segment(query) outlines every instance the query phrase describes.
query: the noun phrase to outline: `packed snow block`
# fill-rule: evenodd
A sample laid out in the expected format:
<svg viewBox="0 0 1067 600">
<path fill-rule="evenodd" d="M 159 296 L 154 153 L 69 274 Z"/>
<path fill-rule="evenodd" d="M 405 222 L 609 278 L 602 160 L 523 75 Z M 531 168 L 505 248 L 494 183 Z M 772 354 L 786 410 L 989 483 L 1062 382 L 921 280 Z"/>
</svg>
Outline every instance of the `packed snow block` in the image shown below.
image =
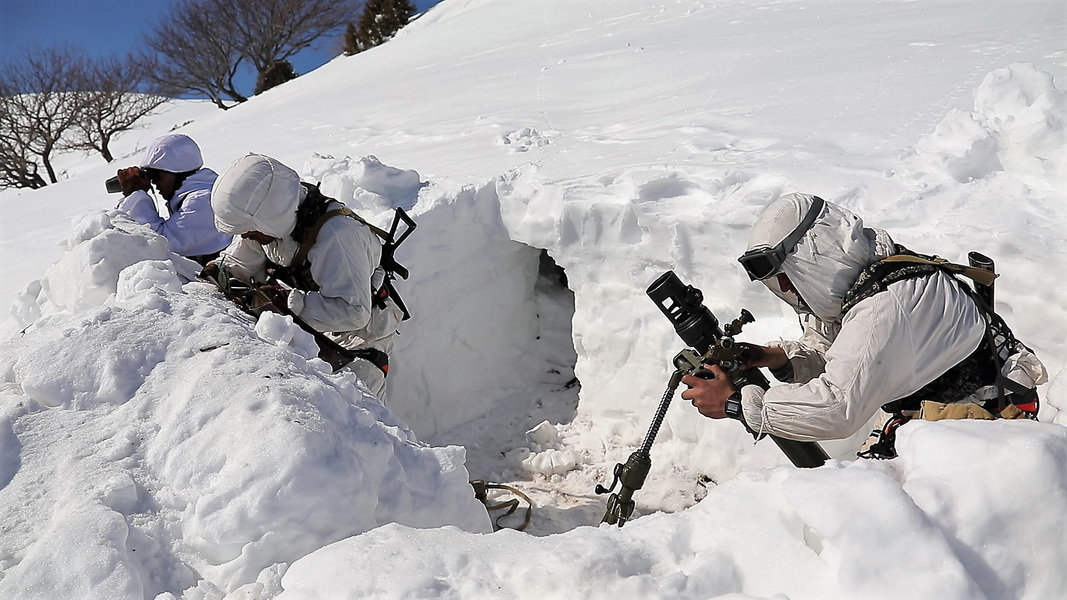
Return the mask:
<svg viewBox="0 0 1067 600">
<path fill-rule="evenodd" d="M 424 185 L 417 171 L 400 169 L 386 165 L 373 156 L 337 159 L 328 155 L 315 154 L 304 164 L 304 180 L 316 181 L 325 195 L 342 201 L 354 208 L 380 210 L 399 207 L 410 210 L 416 202 L 419 191 Z"/>
<path fill-rule="evenodd" d="M 957 556 L 987 598 L 1067 598 L 1067 573 L 1063 568 L 1065 545 L 1062 528 L 1054 525 L 1067 515 L 1067 430 L 1061 425 L 1023 421 L 958 421 L 914 422 L 898 430 L 898 445 L 905 477 L 904 489 L 936 523 L 950 541 L 966 550 L 957 551 Z"/>
<path fill-rule="evenodd" d="M 410 270 L 410 278 L 393 282 L 411 312 L 411 319 L 401 323 L 390 360 L 389 406 L 422 439 L 444 432 L 489 413 L 497 399 L 528 388 L 539 377 L 539 365 L 532 365 L 528 355 L 538 333 L 534 288 L 537 278 L 539 250 L 511 239 L 501 220 L 499 203 L 493 183 L 463 187 L 421 182 L 418 172 L 386 166 L 373 156 L 337 158 L 315 154 L 304 165 L 303 179 L 320 182 L 324 194 L 339 199 L 373 224 L 388 230 L 396 208 L 404 208 L 417 223 L 417 230 L 398 248 L 396 259 Z"/>
<path fill-rule="evenodd" d="M 134 396 L 146 377 L 166 356 L 170 338 L 160 334 L 160 327 L 169 317 L 162 313 L 130 311 L 116 306 L 106 306 L 79 313 L 79 319 L 53 319 L 54 327 L 32 327 L 24 336 L 22 351 L 14 356 L 10 366 L 23 394 L 44 406 L 83 409 L 109 404 L 121 404 Z M 141 332 L 137 337 L 128 334 L 131 328 Z"/>
<path fill-rule="evenodd" d="M 1057 88 L 1051 74 L 1039 70 L 1032 64 L 1016 63 L 1007 67 L 990 72 L 974 92 L 974 111 L 952 110 L 938 125 L 933 133 L 921 139 L 916 146 L 905 153 L 904 160 L 905 168 L 915 180 L 936 182 L 946 176 L 959 183 L 986 178 L 1001 172 L 1011 173 L 1037 183 L 1067 183 L 1067 94 Z"/>
<path fill-rule="evenodd" d="M 782 185 L 778 179 L 755 177 L 709 181 L 681 173 L 668 173 L 658 170 L 601 178 L 596 185 L 586 182 L 576 190 L 564 184 L 541 181 L 535 168 L 527 167 L 504 174 L 496 182 L 502 217 L 511 238 L 548 250 L 567 273 L 569 286 L 575 295 L 574 342 L 578 355 L 576 374 L 583 386 L 579 411 L 603 423 L 616 419 L 627 421 L 620 429 L 633 428 L 631 443 L 644 432 L 673 370 L 671 359 L 685 344 L 644 291 L 664 271 L 674 270 L 688 283 L 704 289 L 705 304 L 725 323 L 739 315 L 747 283 L 731 259 L 728 270 L 717 262 L 722 254 L 722 240 L 743 237 L 761 205 L 741 203 L 740 199 L 755 194 L 771 195 Z M 706 428 L 706 420 L 678 410 L 678 423 L 669 423 L 660 439 L 665 440 L 680 429 L 692 440 Z"/>
<path fill-rule="evenodd" d="M 606 185 L 602 192 L 572 199 L 565 188 L 540 181 L 535 168 L 522 168 L 497 178 L 494 191 L 500 198 L 501 217 L 510 237 L 535 247 L 546 248 L 568 275 L 568 287 L 575 293 L 574 344 L 578 356 L 575 374 L 584 386 L 579 410 L 599 418 L 629 411 L 646 399 L 644 382 L 651 390 L 669 356 L 654 357 L 655 348 L 647 342 L 648 326 L 662 324 L 660 340 L 666 342 L 674 332 L 643 293 L 644 288 L 669 266 L 667 254 L 670 243 L 656 223 L 643 224 L 631 198 L 635 187 L 628 183 Z M 641 389 L 634 389 L 633 381 L 642 381 Z M 629 377 L 616 377 L 624 369 Z"/>
<path fill-rule="evenodd" d="M 195 264 L 170 252 L 166 239 L 132 220 L 123 211 L 90 211 L 76 217 L 72 224 L 72 234 L 63 242 L 67 253 L 48 269 L 41 280 L 31 283 L 18 299 L 13 312 L 22 318 L 20 326 L 25 327 L 38 317 L 64 310 L 76 311 L 98 306 L 112 294 L 116 292 L 119 273 L 128 266 L 144 260 L 172 260 L 187 277 L 196 275 Z"/>
<path fill-rule="evenodd" d="M 144 455 L 148 467 L 175 490 L 171 499 L 180 510 L 183 541 L 203 562 L 194 566 L 214 582 L 243 583 L 254 580 L 261 569 L 314 549 L 328 539 L 341 539 L 393 521 L 420 527 L 450 524 L 477 531 L 486 525 L 484 512 L 470 493 L 462 447 L 432 448 L 422 446 L 408 428 L 372 397 L 353 375 L 322 375 L 293 353 L 280 352 L 263 355 L 255 338 L 237 336 L 227 347 L 190 358 L 198 366 L 161 367 L 149 383 L 151 391 L 168 399 L 157 413 L 159 433 Z M 248 356 L 248 360 L 227 360 L 230 352 Z"/>
<path fill-rule="evenodd" d="M 330 591 L 340 597 L 361 597 L 656 598 L 779 597 L 802 598 L 908 598 L 970 600 L 977 598 L 1062 598 L 1067 592 L 1061 528 L 1055 526 L 1067 509 L 1067 428 L 1032 422 L 913 422 L 898 430 L 901 457 L 892 461 L 831 462 L 819 469 L 774 468 L 748 471 L 715 485 L 698 505 L 676 513 L 645 516 L 620 527 L 581 527 L 555 536 L 533 537 L 506 530 L 487 537 L 447 528 L 415 531 L 395 524 L 325 547 L 295 562 L 284 575 L 279 600 L 317 599 L 324 581 L 336 582 Z M 398 554 L 391 543 L 403 539 L 407 549 Z"/>
<path fill-rule="evenodd" d="M 531 364 L 530 349 L 537 335 L 537 315 L 534 293 L 538 270 L 539 250 L 512 240 L 500 220 L 499 203 L 493 185 L 449 189 L 432 186 L 424 191 L 414 211 L 418 229 L 402 247 L 400 261 L 411 269 L 411 279 L 397 284 L 413 316 L 402 324 L 395 345 L 395 369 L 390 376 L 390 405 L 423 439 L 485 415 L 493 408 L 495 400 L 528 388 L 540 375 L 539 365 Z"/>
<path fill-rule="evenodd" d="M 131 265 L 117 272 L 105 300 L 98 300 L 97 276 L 91 270 L 66 272 L 70 307 L 36 320 L 25 334 L 0 342 L 0 508 L 5 516 L 5 535 L 0 536 L 0 597 L 48 597 L 57 589 L 63 597 L 143 598 L 195 588 L 206 597 L 222 596 L 324 545 L 394 521 L 414 527 L 453 526 L 478 533 L 492 530 L 486 513 L 470 489 L 463 447 L 427 447 L 350 372 L 332 373 L 319 358 L 309 357 L 301 337 L 272 322 L 269 339 L 262 339 L 249 319 L 207 283 L 183 281 L 173 260 L 161 260 L 138 231 L 133 236 L 117 236 L 114 228 L 102 227 L 72 248 L 73 253 L 88 243 L 102 256 L 129 256 Z M 142 249 L 148 260 L 131 260 Z"/>
</svg>

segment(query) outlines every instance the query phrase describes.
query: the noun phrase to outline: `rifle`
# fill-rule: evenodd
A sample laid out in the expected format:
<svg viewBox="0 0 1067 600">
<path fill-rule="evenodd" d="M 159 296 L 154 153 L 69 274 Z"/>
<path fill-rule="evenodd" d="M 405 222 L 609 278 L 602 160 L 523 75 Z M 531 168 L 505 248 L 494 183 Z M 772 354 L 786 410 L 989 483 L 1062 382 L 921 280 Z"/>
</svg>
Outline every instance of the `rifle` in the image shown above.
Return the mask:
<svg viewBox="0 0 1067 600">
<path fill-rule="evenodd" d="M 742 309 L 739 317 L 722 329 L 713 313 L 703 305 L 703 295 L 699 289 L 684 284 L 672 271 L 668 271 L 655 280 L 645 291 L 675 327 L 675 331 L 689 347 L 682 350 L 672 359 L 675 368 L 643 443 L 624 463 L 618 463 L 613 472 L 614 479 L 608 489 L 598 483 L 594 491 L 599 495 L 612 492 L 617 484 L 621 484 L 619 492 L 610 494 L 602 522 L 622 526 L 631 516 L 635 506 L 631 495 L 642 487 L 651 467 L 650 450 L 681 379 L 687 374 L 710 379 L 711 373 L 702 367 L 706 364 L 716 364 L 724 370 L 736 389 L 749 385 L 757 385 L 765 389 L 769 388 L 769 382 L 759 369 L 743 369 L 745 346 L 734 344 L 734 337 L 740 333 L 744 325 L 755 320 L 749 311 Z M 796 467 L 820 467 L 829 457 L 817 443 L 790 440 L 769 435 Z M 758 435 L 749 429 L 758 440 Z"/>
<path fill-rule="evenodd" d="M 199 277 L 214 284 L 221 292 L 244 312 L 257 318 L 263 311 L 271 311 L 286 315 L 293 319 L 295 324 L 313 336 L 319 348 L 319 357 L 331 365 L 335 373 L 356 358 L 371 358 L 362 353 L 345 348 L 310 325 L 290 310 L 284 302 L 275 302 L 275 298 L 260 288 L 235 277 L 230 276 L 220 264 L 214 273 L 203 271 Z"/>
</svg>

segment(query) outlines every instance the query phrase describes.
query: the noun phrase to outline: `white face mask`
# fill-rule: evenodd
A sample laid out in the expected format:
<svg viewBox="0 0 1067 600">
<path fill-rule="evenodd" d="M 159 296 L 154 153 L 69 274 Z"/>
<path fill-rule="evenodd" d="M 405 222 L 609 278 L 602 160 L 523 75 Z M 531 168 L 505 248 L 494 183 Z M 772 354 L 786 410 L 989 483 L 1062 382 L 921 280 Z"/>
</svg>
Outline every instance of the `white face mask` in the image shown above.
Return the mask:
<svg viewBox="0 0 1067 600">
<path fill-rule="evenodd" d="M 811 310 L 799 295 L 794 291 L 787 292 L 782 290 L 779 284 L 776 276 L 761 281 L 771 292 L 789 305 L 799 314 L 812 314 Z"/>
</svg>

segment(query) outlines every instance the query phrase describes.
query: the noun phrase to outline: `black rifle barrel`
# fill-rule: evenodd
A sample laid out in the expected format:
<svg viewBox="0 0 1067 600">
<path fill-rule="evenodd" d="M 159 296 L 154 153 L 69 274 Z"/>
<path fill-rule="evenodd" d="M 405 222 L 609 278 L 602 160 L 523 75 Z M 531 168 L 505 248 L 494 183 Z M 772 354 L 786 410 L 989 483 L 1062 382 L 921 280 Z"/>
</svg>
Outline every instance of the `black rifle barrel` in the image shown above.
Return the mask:
<svg viewBox="0 0 1067 600">
<path fill-rule="evenodd" d="M 827 454 L 817 442 L 806 442 L 787 439 L 773 435 L 769 435 L 790 461 L 798 468 L 813 468 L 822 466 L 830 458 Z"/>
</svg>

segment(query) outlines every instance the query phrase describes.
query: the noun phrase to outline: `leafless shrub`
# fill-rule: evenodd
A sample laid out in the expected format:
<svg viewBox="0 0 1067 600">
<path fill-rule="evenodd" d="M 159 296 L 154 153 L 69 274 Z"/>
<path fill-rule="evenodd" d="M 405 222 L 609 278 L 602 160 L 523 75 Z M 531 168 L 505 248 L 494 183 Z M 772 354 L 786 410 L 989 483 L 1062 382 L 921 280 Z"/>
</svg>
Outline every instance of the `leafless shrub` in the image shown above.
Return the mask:
<svg viewBox="0 0 1067 600">
<path fill-rule="evenodd" d="M 171 95 L 192 94 L 207 97 L 223 110 L 248 99 L 234 81 L 244 63 L 255 71 L 257 84 L 252 94 L 259 94 L 272 79 L 271 71 L 326 36 L 340 31 L 358 12 L 359 0 L 181 0 L 174 4 L 145 42 L 159 64 L 153 78 Z"/>
<path fill-rule="evenodd" d="M 108 163 L 114 160 L 109 145 L 116 135 L 136 128 L 144 118 L 153 113 L 170 98 L 148 92 L 144 85 L 148 78 L 145 64 L 129 57 L 124 59 L 107 59 L 90 63 L 83 75 L 85 79 L 79 86 L 85 96 L 79 118 L 73 126 L 77 136 L 72 143 L 78 148 L 99 152 Z"/>
<path fill-rule="evenodd" d="M 92 60 L 77 48 L 62 45 L 45 48 L 34 47 L 6 62 L 0 75 L 0 187 L 38 188 L 59 181 L 53 162 L 56 155 L 65 151 L 80 150 L 97 151 L 109 163 L 113 158 L 109 145 L 117 134 L 131 129 L 169 99 L 142 92 L 145 75 L 141 65 L 131 59 Z"/>
<path fill-rule="evenodd" d="M 52 162 L 57 152 L 70 149 L 74 146 L 67 134 L 75 127 L 85 106 L 86 97 L 78 87 L 87 68 L 87 60 L 71 46 L 54 46 L 46 48 L 33 48 L 23 53 L 21 59 L 10 60 L 0 72 L 0 111 L 5 116 L 0 123 L 0 137 L 5 144 L 3 171 L 19 173 L 12 179 L 24 187 L 41 187 L 37 183 L 43 181 L 38 171 L 38 160 L 44 169 L 51 184 L 58 180 Z"/>
</svg>

